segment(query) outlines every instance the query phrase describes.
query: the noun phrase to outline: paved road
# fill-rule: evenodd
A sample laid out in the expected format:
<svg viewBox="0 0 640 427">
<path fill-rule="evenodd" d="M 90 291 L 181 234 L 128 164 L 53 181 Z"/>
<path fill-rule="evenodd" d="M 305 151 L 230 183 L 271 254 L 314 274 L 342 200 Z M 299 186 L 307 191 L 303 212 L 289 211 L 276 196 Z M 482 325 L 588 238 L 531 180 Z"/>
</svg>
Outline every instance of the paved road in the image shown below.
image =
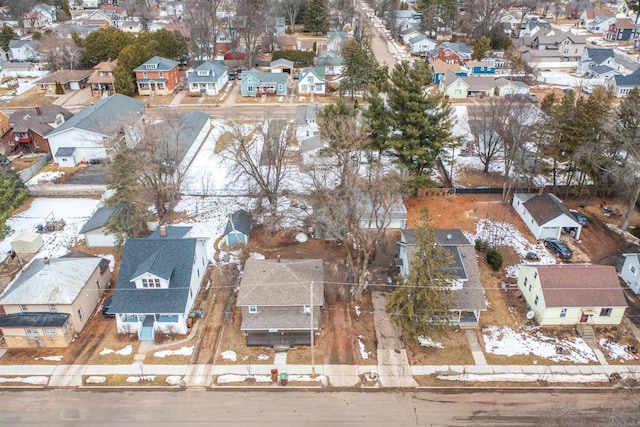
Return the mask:
<svg viewBox="0 0 640 427">
<path fill-rule="evenodd" d="M 620 51 L 615 51 L 615 58 L 616 62 L 626 68 L 632 72 L 637 70 L 640 66 L 640 65 L 634 57 L 630 55 L 625 53 L 621 53 Z"/>
<path fill-rule="evenodd" d="M 605 425 L 600 407 L 616 400 L 623 401 L 621 392 L 603 391 L 592 393 L 551 392 L 544 390 L 537 392 L 461 392 L 457 394 L 424 392 L 409 393 L 405 392 L 370 393 L 364 392 L 319 392 L 293 391 L 286 394 L 250 391 L 235 392 L 190 390 L 182 392 L 148 391 L 128 392 L 42 391 L 2 392 L 3 409 L 0 413 L 0 425 L 5 427 L 30 425 L 51 426 L 125 426 L 134 425 L 174 426 L 178 425 L 199 426 L 225 425 L 230 426 L 424 426 L 549 425 Z"/>
</svg>

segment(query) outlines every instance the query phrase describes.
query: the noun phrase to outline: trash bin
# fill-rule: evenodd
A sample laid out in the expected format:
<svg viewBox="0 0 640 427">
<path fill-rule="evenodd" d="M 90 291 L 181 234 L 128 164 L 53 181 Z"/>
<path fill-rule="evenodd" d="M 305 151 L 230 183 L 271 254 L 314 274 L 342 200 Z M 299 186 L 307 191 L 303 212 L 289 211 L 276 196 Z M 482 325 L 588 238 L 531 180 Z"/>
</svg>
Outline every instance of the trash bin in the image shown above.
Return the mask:
<svg viewBox="0 0 640 427">
<path fill-rule="evenodd" d="M 288 381 L 288 374 L 286 373 L 280 373 L 279 378 L 281 386 L 282 385 L 287 385 Z"/>
<path fill-rule="evenodd" d="M 275 369 L 271 369 L 271 379 L 273 383 L 276 383 L 278 380 L 278 369 L 274 368 Z"/>
</svg>

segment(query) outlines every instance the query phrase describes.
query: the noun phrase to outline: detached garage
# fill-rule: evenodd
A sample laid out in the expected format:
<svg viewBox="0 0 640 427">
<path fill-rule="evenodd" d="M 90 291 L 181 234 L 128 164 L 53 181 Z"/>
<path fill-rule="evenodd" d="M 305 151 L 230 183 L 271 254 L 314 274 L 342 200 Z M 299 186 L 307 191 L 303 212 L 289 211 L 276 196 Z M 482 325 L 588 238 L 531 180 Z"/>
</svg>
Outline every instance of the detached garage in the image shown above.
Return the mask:
<svg viewBox="0 0 640 427">
<path fill-rule="evenodd" d="M 518 193 L 514 195 L 512 205 L 536 239 L 540 240 L 548 238 L 554 238 L 559 239 L 562 232 L 564 231 L 571 234 L 575 239 L 579 239 L 581 230 L 581 226 L 574 218 L 568 209 L 563 205 L 561 200 L 553 194 L 547 193 L 530 194 L 522 193 Z"/>
</svg>

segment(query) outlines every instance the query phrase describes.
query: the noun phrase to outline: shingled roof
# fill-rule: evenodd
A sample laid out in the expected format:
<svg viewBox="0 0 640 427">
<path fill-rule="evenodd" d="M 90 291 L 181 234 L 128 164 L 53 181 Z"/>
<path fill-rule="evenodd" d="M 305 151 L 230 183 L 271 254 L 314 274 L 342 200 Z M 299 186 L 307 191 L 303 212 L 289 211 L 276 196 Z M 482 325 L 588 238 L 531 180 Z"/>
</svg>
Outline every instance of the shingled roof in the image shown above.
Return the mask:
<svg viewBox="0 0 640 427">
<path fill-rule="evenodd" d="M 569 211 L 554 194 L 544 193 L 543 194 L 534 196 L 525 201 L 524 205 L 535 221 L 539 224 L 544 224 L 562 215 L 566 215 L 570 218 L 573 218 Z"/>
<path fill-rule="evenodd" d="M 61 114 L 68 121 L 74 114 L 62 107 L 54 104 L 47 103 L 39 107 L 19 110 L 12 113 L 9 117 L 9 124 L 13 132 L 25 133 L 30 130 L 42 136 L 46 135 L 54 129 L 49 123 L 54 123 L 58 114 Z"/>
</svg>

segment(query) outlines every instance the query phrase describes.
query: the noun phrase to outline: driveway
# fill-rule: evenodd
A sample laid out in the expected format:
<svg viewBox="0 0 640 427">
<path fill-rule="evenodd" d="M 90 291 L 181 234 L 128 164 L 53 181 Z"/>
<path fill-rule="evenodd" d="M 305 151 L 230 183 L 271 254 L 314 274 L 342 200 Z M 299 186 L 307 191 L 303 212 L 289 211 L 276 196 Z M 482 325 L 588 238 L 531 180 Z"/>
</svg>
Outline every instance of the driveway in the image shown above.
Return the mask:
<svg viewBox="0 0 640 427">
<path fill-rule="evenodd" d="M 92 95 L 90 87 L 84 87 L 86 88 L 76 91 L 71 91 L 61 96 L 54 101 L 54 104 L 61 106 L 72 112 L 76 113 L 86 107 L 86 105 L 90 99 Z"/>
<path fill-rule="evenodd" d="M 107 181 L 107 168 L 106 164 L 103 163 L 99 164 L 88 164 L 68 178 L 65 183 L 68 184 L 95 185 L 105 185 Z"/>
</svg>

